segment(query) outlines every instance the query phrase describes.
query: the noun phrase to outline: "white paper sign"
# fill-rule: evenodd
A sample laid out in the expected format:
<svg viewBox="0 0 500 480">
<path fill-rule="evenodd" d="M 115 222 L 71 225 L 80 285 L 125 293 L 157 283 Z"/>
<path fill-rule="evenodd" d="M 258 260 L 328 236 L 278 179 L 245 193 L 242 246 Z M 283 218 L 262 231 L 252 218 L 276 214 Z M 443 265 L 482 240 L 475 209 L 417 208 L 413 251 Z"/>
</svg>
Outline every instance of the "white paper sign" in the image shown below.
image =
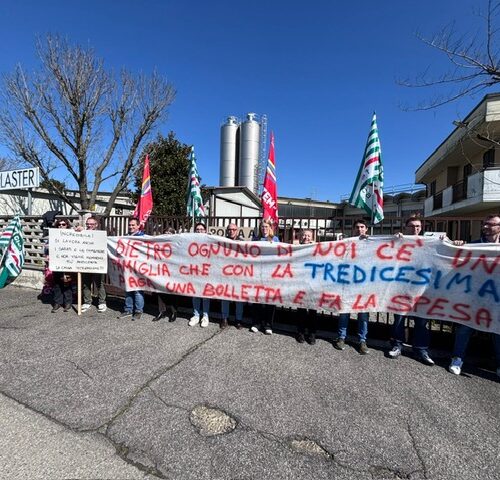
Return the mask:
<svg viewBox="0 0 500 480">
<path fill-rule="evenodd" d="M 53 271 L 95 273 L 107 273 L 107 236 L 105 231 L 93 230 L 87 230 L 78 232 L 70 229 L 49 229 L 49 268 Z"/>
</svg>

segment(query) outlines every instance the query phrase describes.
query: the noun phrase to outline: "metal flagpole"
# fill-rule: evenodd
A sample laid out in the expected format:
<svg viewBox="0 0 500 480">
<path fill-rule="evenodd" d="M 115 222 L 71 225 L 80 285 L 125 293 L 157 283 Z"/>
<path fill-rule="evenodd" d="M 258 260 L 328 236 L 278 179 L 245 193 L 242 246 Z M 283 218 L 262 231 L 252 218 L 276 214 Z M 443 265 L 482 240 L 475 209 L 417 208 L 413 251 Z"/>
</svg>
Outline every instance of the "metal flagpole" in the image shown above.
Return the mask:
<svg viewBox="0 0 500 480">
<path fill-rule="evenodd" d="M 371 204 L 372 202 L 371 209 L 371 216 L 370 231 L 370 235 L 373 236 L 373 232 L 374 214 L 374 186 L 373 184 L 374 183 L 370 184 L 371 190 Z"/>
</svg>

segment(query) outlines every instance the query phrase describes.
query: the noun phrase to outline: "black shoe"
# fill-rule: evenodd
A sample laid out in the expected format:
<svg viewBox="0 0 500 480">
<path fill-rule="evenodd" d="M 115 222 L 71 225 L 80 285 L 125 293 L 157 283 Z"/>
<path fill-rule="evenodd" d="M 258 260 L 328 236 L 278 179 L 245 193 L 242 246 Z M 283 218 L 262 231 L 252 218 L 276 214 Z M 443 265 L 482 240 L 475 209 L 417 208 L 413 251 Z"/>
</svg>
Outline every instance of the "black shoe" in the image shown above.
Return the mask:
<svg viewBox="0 0 500 480">
<path fill-rule="evenodd" d="M 126 311 L 122 313 L 117 317 L 120 319 L 129 317 L 133 315 L 132 312 Z"/>
<path fill-rule="evenodd" d="M 226 319 L 222 319 L 220 325 L 220 329 L 226 329 L 229 325 L 228 320 Z"/>
<path fill-rule="evenodd" d="M 59 304 L 55 304 L 52 309 L 51 312 L 54 313 L 58 311 L 62 306 Z"/>
<path fill-rule="evenodd" d="M 176 320 L 177 316 L 177 309 L 173 306 L 171 306 L 171 313 L 169 317 L 169 322 L 174 322 Z"/>
<path fill-rule="evenodd" d="M 310 334 L 307 338 L 307 343 L 310 345 L 314 345 L 316 343 L 316 339 L 315 334 Z"/>
<path fill-rule="evenodd" d="M 298 333 L 300 334 L 297 334 L 296 339 L 298 343 L 303 343 L 305 342 L 305 338 L 303 334 L 302 333 Z"/>
<path fill-rule="evenodd" d="M 239 330 L 243 328 L 243 325 L 239 322 L 237 322 L 235 326 L 235 328 Z"/>
<path fill-rule="evenodd" d="M 72 309 L 72 305 L 70 304 L 66 305 L 65 304 L 63 311 L 66 312 L 70 311 Z"/>
<path fill-rule="evenodd" d="M 160 321 L 162 318 L 166 317 L 166 312 L 161 312 L 151 320 L 154 322 Z"/>
</svg>

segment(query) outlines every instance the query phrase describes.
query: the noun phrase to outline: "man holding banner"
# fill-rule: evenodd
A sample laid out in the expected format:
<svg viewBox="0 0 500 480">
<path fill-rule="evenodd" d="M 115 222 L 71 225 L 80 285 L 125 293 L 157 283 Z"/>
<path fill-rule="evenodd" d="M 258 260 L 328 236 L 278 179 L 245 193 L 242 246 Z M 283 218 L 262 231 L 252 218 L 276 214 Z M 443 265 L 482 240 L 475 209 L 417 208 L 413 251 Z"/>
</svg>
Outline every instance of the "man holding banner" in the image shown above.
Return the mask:
<svg viewBox="0 0 500 480">
<path fill-rule="evenodd" d="M 472 328 L 466 325 L 458 325 L 456 331 L 451 363 L 448 370 L 453 374 L 460 375 L 466 350 L 471 336 L 473 332 Z M 470 243 L 500 244 L 500 213 L 486 216 L 482 226 L 482 233 L 481 238 Z M 496 333 L 492 333 L 494 347 L 496 360 L 496 373 L 500 378 L 500 335 Z"/>
<path fill-rule="evenodd" d="M 409 316 L 408 318 L 412 319 L 414 323 L 413 349 L 417 358 L 426 365 L 433 366 L 435 362 L 433 361 L 428 352 L 429 344 L 429 331 L 427 327 L 428 319 L 421 318 L 416 316 Z M 405 335 L 404 326 L 406 316 L 395 314 L 392 333 L 393 348 L 388 353 L 389 357 L 394 359 L 401 355 Z M 410 235 L 420 235 L 422 232 L 422 224 L 420 218 L 415 215 L 406 220 L 405 227 L 405 234 Z"/>
<path fill-rule="evenodd" d="M 368 331 L 369 313 L 367 312 L 360 312 L 357 314 L 358 326 L 359 348 L 359 354 L 364 355 L 370 353 L 366 343 Z M 338 337 L 333 346 L 338 350 L 345 350 L 345 339 L 347 335 L 347 329 L 350 318 L 350 313 L 341 313 L 339 316 L 338 333 Z M 354 236 L 358 236 L 360 240 L 368 239 L 368 223 L 363 219 L 354 220 L 353 231 Z"/>
</svg>

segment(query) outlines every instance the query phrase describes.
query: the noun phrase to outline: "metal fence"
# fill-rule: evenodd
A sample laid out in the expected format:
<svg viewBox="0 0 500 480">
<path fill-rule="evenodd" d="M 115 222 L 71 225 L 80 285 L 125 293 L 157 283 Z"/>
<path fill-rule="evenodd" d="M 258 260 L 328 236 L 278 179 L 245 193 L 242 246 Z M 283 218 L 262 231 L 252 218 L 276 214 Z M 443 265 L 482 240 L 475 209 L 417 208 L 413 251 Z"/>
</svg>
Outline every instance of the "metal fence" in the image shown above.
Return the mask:
<svg viewBox="0 0 500 480">
<path fill-rule="evenodd" d="M 329 241 L 337 239 L 341 235 L 350 236 L 356 218 L 339 216 L 328 218 L 311 217 L 305 218 L 290 217 L 280 218 L 278 235 L 281 241 L 288 243 L 297 243 L 300 230 L 309 229 L 314 231 L 316 241 Z M 44 249 L 47 232 L 42 216 L 21 216 L 26 249 L 25 268 L 42 270 L 44 266 Z M 445 232 L 451 239 L 470 241 L 473 223 L 480 224 L 481 220 L 476 217 L 437 217 L 423 219 L 424 231 Z M 219 216 L 195 219 L 195 221 L 203 221 L 207 226 L 210 233 L 223 235 L 226 227 L 229 223 L 234 222 L 244 230 L 247 238 L 250 231 L 257 231 L 261 217 L 223 217 Z M 163 234 L 169 227 L 180 233 L 189 231 L 192 227 L 192 219 L 185 216 L 150 216 L 145 229 L 146 234 L 153 235 Z M 108 235 L 122 236 L 127 233 L 129 216 L 112 216 L 101 219 L 101 228 L 107 231 Z M 396 233 L 402 230 L 405 221 L 400 217 L 388 217 L 373 227 L 372 235 L 388 235 Z M 0 216 L 0 231 L 12 217 L 7 216 Z M 77 216 L 68 217 L 76 224 L 80 221 Z"/>
<path fill-rule="evenodd" d="M 279 236 L 282 241 L 291 243 L 295 241 L 299 231 L 306 228 L 315 231 L 317 241 L 334 239 L 337 234 L 349 234 L 355 219 L 351 217 L 337 217 L 329 219 L 312 218 L 284 218 L 280 220 Z M 41 216 L 21 216 L 26 249 L 25 264 L 25 269 L 43 270 L 46 262 L 45 253 L 46 238 L 47 233 Z M 430 231 L 446 232 L 450 238 L 469 240 L 472 222 L 480 222 L 479 218 L 446 218 L 440 217 L 423 219 L 425 230 Z M 185 232 L 192 228 L 192 219 L 182 216 L 175 217 L 159 216 L 151 216 L 145 229 L 146 233 L 152 235 L 162 234 L 168 228 L 173 228 L 178 232 Z M 209 217 L 202 219 L 211 230 L 222 235 L 228 223 L 233 222 L 244 228 L 252 230 L 258 228 L 260 217 Z M 109 235 L 122 235 L 126 234 L 129 217 L 123 216 L 112 216 L 101 219 L 101 228 L 106 230 Z M 373 234 L 391 234 L 401 231 L 404 219 L 397 217 L 383 219 L 382 223 L 374 227 Z M 448 335 L 453 333 L 455 324 L 447 322 L 431 320 L 431 329 Z M 370 318 L 370 324 L 389 325 L 393 320 L 391 313 L 371 313 Z M 337 316 L 328 312 L 321 316 L 328 324 Z M 12 217 L 0 216 L 0 231 Z M 293 309 L 286 307 L 278 309 L 285 314 Z M 75 224 L 79 222 L 79 217 L 69 217 Z M 407 320 L 407 326 L 411 326 L 411 320 Z"/>
</svg>

